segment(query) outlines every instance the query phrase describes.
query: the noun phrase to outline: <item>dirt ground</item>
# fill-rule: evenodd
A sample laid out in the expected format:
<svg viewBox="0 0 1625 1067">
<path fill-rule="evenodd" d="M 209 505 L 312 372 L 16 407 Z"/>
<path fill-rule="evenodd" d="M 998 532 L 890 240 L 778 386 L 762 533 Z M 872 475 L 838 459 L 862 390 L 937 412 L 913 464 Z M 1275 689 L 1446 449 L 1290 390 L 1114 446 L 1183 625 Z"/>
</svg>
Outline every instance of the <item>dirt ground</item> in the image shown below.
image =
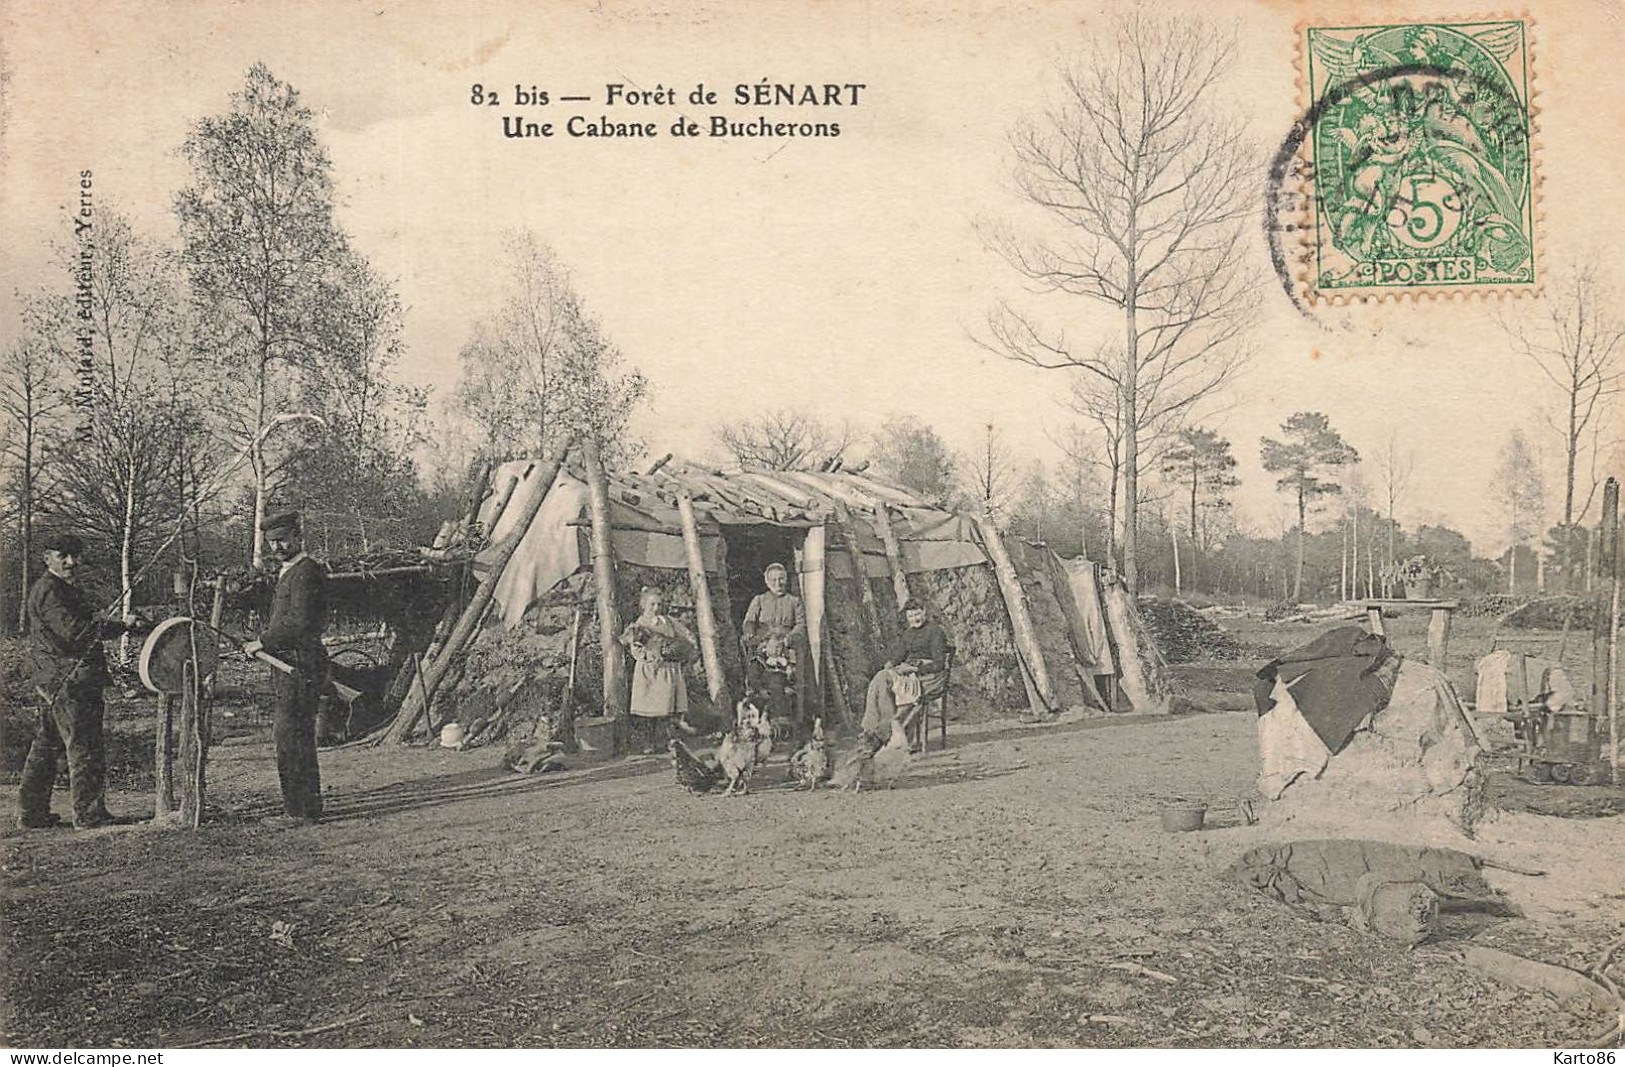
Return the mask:
<svg viewBox="0 0 1625 1067">
<path fill-rule="evenodd" d="M 212 821 L 195 834 L 140 825 L 95 831 L 7 831 L 0 880 L 4 1043 L 15 1046 L 891 1046 L 1578 1046 L 1605 1022 L 1539 994 L 1503 986 L 1461 963 L 1466 945 L 1484 943 L 1582 969 L 1625 930 L 1624 816 L 1554 819 L 1514 813 L 1490 823 L 1484 848 L 1504 857 L 1585 864 L 1587 878 L 1520 879 L 1524 918 L 1448 915 L 1443 936 L 1410 950 L 1303 915 L 1224 878 L 1223 869 L 1255 839 L 1234 812 L 1257 771 L 1255 719 L 1239 700 L 1258 661 L 1181 668 L 1203 702 L 1237 710 L 1156 720 L 1127 716 L 1030 727 L 1013 721 L 951 726 L 949 746 L 921 756 L 895 791 L 871 793 L 794 792 L 776 758 L 747 798 L 692 797 L 679 788 L 665 757 L 642 757 L 525 779 L 502 770 L 497 750 L 345 749 L 322 754 L 329 818 L 321 827 L 275 832 L 256 823 L 275 810 L 275 777 L 264 719 L 226 694 L 210 768 Z M 1164 833 L 1158 806 L 1175 797 L 1208 803 L 1209 830 Z M 1321 627 L 1237 627 L 1252 648 L 1289 647 Z M 1567 789 L 1574 815 L 1601 815 L 1620 794 L 1601 786 Z M 132 777 L 109 795 L 115 811 L 151 811 L 151 793 Z M 133 706 L 117 723 L 132 749 L 148 726 Z"/>
</svg>

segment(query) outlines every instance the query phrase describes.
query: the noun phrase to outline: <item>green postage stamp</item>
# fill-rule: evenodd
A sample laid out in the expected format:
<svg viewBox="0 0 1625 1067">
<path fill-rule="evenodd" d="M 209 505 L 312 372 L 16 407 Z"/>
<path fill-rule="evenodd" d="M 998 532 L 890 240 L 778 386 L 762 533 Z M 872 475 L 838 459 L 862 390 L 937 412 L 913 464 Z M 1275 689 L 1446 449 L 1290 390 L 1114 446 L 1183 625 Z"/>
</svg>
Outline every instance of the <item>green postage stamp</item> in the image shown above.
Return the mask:
<svg viewBox="0 0 1625 1067">
<path fill-rule="evenodd" d="M 1308 178 L 1301 232 L 1312 237 L 1303 259 L 1311 296 L 1331 300 L 1431 291 L 1534 289 L 1539 271 L 1528 26 L 1522 18 L 1478 21 L 1302 27 L 1300 77 L 1308 92 L 1303 174 Z"/>
</svg>

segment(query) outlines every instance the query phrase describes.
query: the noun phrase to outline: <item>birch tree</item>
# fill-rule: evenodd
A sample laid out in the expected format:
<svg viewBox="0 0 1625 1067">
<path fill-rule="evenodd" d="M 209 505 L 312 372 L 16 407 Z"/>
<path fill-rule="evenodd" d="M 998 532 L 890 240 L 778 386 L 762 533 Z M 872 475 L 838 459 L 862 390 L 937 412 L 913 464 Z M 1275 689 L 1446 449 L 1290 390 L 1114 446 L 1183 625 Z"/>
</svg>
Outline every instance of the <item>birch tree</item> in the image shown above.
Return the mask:
<svg viewBox="0 0 1625 1067">
<path fill-rule="evenodd" d="M 198 346 L 214 370 L 213 413 L 232 443 L 247 452 L 252 481 L 252 562 L 258 567 L 263 555 L 262 525 L 270 498 L 297 442 L 270 435 L 279 418 L 294 411 L 303 374 L 320 359 L 341 305 L 338 274 L 346 257 L 347 241 L 333 218 L 334 194 L 331 160 L 315 132 L 314 116 L 293 86 L 281 81 L 263 64 L 255 64 L 225 113 L 202 118 L 189 132 L 181 151 L 192 170 L 191 183 L 175 197 Z"/>
<path fill-rule="evenodd" d="M 1197 17 L 1157 17 L 1142 11 L 1120 19 L 1106 41 L 1061 69 L 1058 101 L 1016 127 L 1009 137 L 1019 194 L 1050 225 L 1038 234 L 1003 228 L 990 233 L 991 242 L 1031 288 L 1041 294 L 1080 297 L 1119 316 L 1118 342 L 1104 344 L 1093 334 L 1080 342 L 1007 301 L 990 312 L 979 343 L 1016 362 L 1093 378 L 1117 397 L 1121 418 L 1124 579 L 1131 590 L 1137 587 L 1142 436 L 1149 426 L 1172 421 L 1217 393 L 1247 359 L 1243 336 L 1255 305 L 1254 274 L 1245 256 L 1249 221 L 1258 205 L 1256 161 L 1240 119 L 1223 114 L 1214 100 L 1235 50 L 1234 40 Z"/>
<path fill-rule="evenodd" d="M 137 234 L 122 214 L 106 208 L 97 213 L 93 239 L 80 254 L 63 253 L 61 286 L 42 289 L 29 298 L 24 315 L 31 334 L 77 382 L 73 403 L 78 420 L 58 468 L 62 516 L 91 540 L 116 546 L 122 613 L 131 618 L 136 578 L 148 561 L 144 554 L 156 546 L 181 511 L 180 478 L 189 403 L 200 379 L 191 368 L 179 311 L 178 283 L 170 258 L 150 241 Z"/>
<path fill-rule="evenodd" d="M 628 367 L 624 356 L 585 308 L 567 269 L 550 248 L 528 231 L 518 231 L 507 238 L 505 277 L 495 311 L 477 321 L 459 354 L 459 377 L 453 398 L 460 416 L 476 427 L 487 459 L 544 454 L 565 435 L 589 433 L 600 442 L 607 463 L 618 463 L 639 450 L 627 434 L 632 413 L 648 398 L 648 383 L 640 371 Z"/>
</svg>

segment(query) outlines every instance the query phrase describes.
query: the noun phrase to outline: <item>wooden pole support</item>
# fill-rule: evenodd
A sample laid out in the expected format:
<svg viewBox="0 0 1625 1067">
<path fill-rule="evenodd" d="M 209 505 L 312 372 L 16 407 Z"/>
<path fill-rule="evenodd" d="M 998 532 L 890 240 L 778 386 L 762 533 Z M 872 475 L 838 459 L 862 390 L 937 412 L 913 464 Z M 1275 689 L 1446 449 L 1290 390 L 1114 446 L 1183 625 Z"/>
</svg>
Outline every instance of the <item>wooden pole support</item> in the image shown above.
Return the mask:
<svg viewBox="0 0 1625 1067">
<path fill-rule="evenodd" d="M 1448 673 L 1448 650 L 1452 624 L 1453 608 L 1435 606 L 1431 612 L 1428 633 L 1428 663 L 1442 673 Z"/>
<path fill-rule="evenodd" d="M 173 776 L 175 751 L 173 733 L 176 697 L 172 694 L 164 693 L 158 696 L 155 734 L 154 767 L 155 817 L 161 819 L 173 813 L 175 806 L 175 798 Z"/>
<path fill-rule="evenodd" d="M 571 632 L 568 647 L 569 660 L 563 693 L 561 694 L 558 732 L 567 752 L 572 753 L 579 751 L 575 722 L 575 690 L 582 623 L 584 612 L 582 603 L 577 600 L 572 615 Z"/>
<path fill-rule="evenodd" d="M 374 743 L 384 740 L 399 742 L 405 740 L 426 710 L 426 704 L 467 642 L 477 629 L 493 601 L 495 586 L 549 493 L 569 444 L 566 440 L 543 462 L 537 475 L 540 480 L 539 490 L 526 503 L 514 536 L 498 547 L 489 572 L 481 582 L 443 646 L 424 666 L 421 684 L 409 689 L 394 723 Z"/>
<path fill-rule="evenodd" d="M 888 515 L 886 503 L 877 501 L 874 508 L 876 519 L 875 526 L 884 547 L 891 573 L 894 591 L 899 609 L 911 598 L 900 546 Z"/>
<path fill-rule="evenodd" d="M 196 676 L 193 663 L 189 661 L 183 665 L 183 682 L 180 697 L 179 738 L 179 809 L 181 825 L 195 829 L 200 826 L 205 803 L 207 754 L 210 742 L 210 705 L 200 681 Z"/>
<path fill-rule="evenodd" d="M 1595 583 L 1596 592 L 1593 598 L 1593 675 L 1590 707 L 1595 713 L 1611 707 L 1611 674 L 1610 651 L 1612 644 L 1610 629 L 1613 579 L 1618 569 L 1616 555 L 1619 524 L 1619 482 L 1611 476 L 1605 483 L 1599 527 L 1601 546 L 1595 572 L 1604 581 Z M 1569 582 L 1569 576 L 1564 574 L 1565 585 Z"/>
<path fill-rule="evenodd" d="M 726 719 L 732 709 L 718 643 L 717 624 L 704 565 L 692 498 L 687 488 L 677 489 L 677 507 L 683 539 L 695 613 L 696 631 L 710 698 L 719 715 Z"/>
<path fill-rule="evenodd" d="M 603 666 L 603 714 L 616 720 L 616 755 L 624 750 L 628 704 L 624 690 L 625 671 L 619 642 L 620 624 L 616 598 L 614 559 L 609 511 L 607 479 L 602 465 L 600 449 L 597 440 L 590 437 L 582 444 L 589 492 L 589 509 L 592 535 L 593 567 Z"/>
<path fill-rule="evenodd" d="M 866 647 L 878 650 L 886 641 L 887 631 L 864 564 L 864 554 L 858 538 L 856 525 L 846 504 L 836 499 L 835 504 L 835 516 L 845 542 L 862 603 L 873 637 Z"/>
<path fill-rule="evenodd" d="M 1044 707 L 1033 710 L 1048 713 L 1057 710 L 1057 701 L 1034 625 L 1028 610 L 1018 574 L 997 530 L 987 516 L 975 515 L 973 520 L 981 536 L 994 570 L 1012 625 L 1017 650 L 1028 670 L 1035 690 Z"/>
<path fill-rule="evenodd" d="M 485 538 L 489 541 L 511 500 L 520 481 L 519 475 L 513 475 L 508 478 L 499 496 L 498 501 L 491 510 L 489 522 L 484 531 Z M 479 509 L 476 507 L 476 516 Z"/>
</svg>

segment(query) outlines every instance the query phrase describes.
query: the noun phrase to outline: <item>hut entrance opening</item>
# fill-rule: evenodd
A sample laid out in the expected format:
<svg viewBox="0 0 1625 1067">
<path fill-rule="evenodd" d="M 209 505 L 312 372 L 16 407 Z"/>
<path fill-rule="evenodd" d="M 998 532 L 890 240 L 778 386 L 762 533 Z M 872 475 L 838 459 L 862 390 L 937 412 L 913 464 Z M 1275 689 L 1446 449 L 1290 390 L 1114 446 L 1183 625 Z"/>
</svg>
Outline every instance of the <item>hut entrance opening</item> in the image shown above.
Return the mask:
<svg viewBox="0 0 1625 1067">
<path fill-rule="evenodd" d="M 770 563 L 778 562 L 786 568 L 789 580 L 788 591 L 798 596 L 803 596 L 797 565 L 797 554 L 806 538 L 806 528 L 765 524 L 744 526 L 723 525 L 722 536 L 726 546 L 726 564 L 730 614 L 737 632 L 742 625 L 751 600 L 766 589 L 763 572 Z"/>
</svg>

